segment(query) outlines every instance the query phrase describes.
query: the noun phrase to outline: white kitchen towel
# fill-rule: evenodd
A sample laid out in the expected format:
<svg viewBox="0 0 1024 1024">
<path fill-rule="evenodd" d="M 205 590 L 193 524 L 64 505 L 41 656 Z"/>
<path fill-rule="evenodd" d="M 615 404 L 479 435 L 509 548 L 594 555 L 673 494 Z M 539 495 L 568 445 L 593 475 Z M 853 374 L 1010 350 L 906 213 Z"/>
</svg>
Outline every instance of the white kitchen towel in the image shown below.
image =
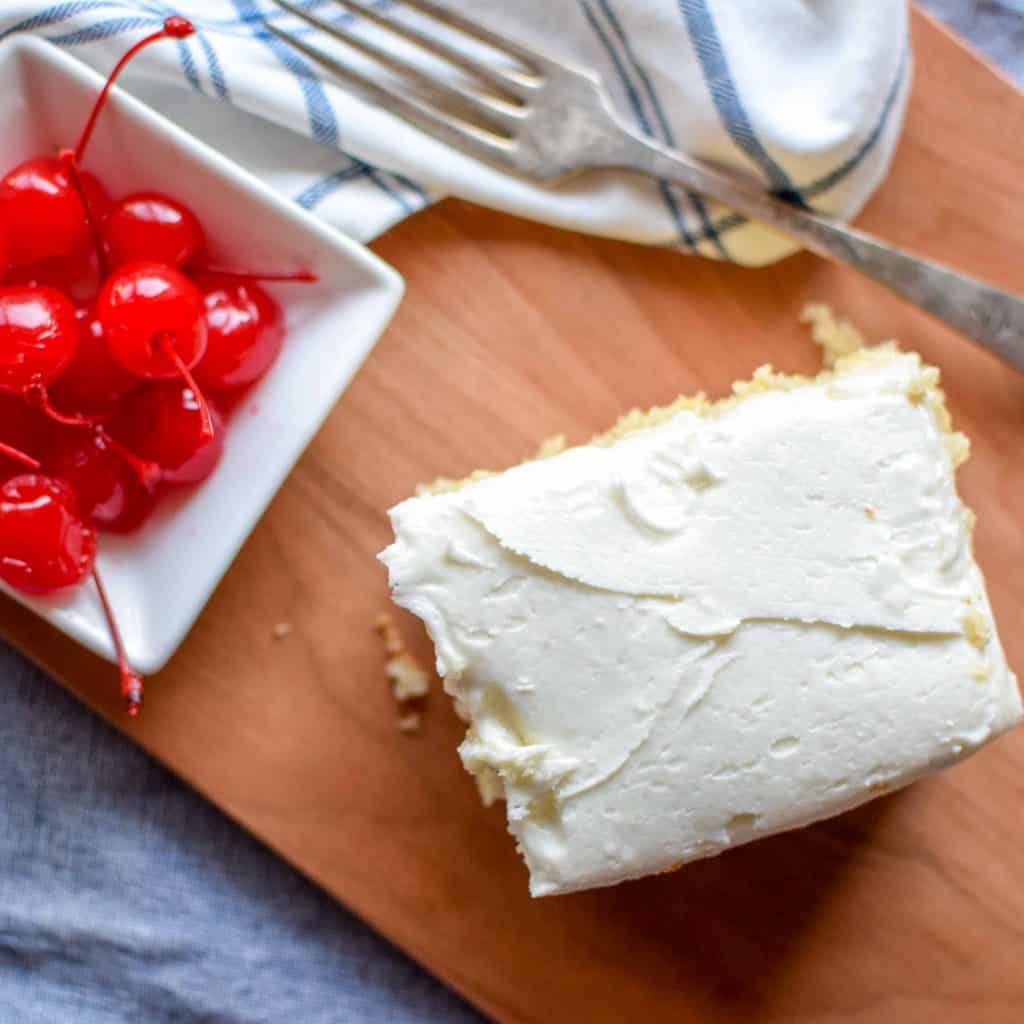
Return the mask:
<svg viewBox="0 0 1024 1024">
<path fill-rule="evenodd" d="M 302 205 L 356 238 L 367 240 L 438 197 L 454 195 L 556 225 L 751 264 L 769 263 L 793 250 L 789 242 L 680 187 L 618 172 L 592 173 L 553 189 L 500 173 L 434 141 L 354 95 L 266 29 L 265 19 L 317 43 L 313 29 L 265 0 L 75 0 L 0 0 L 0 39 L 13 32 L 32 32 L 64 47 L 103 72 L 131 42 L 152 31 L 170 12 L 187 16 L 199 28 L 195 37 L 149 47 L 123 80 L 126 87 Z M 899 135 L 910 79 L 906 0 L 448 0 L 489 27 L 600 73 L 623 116 L 645 133 L 688 153 L 737 167 L 781 195 L 844 219 L 856 214 L 884 176 Z M 298 0 L 320 16 L 381 40 L 380 30 L 328 0 Z M 380 10 L 415 19 L 398 0 L 363 0 Z"/>
</svg>

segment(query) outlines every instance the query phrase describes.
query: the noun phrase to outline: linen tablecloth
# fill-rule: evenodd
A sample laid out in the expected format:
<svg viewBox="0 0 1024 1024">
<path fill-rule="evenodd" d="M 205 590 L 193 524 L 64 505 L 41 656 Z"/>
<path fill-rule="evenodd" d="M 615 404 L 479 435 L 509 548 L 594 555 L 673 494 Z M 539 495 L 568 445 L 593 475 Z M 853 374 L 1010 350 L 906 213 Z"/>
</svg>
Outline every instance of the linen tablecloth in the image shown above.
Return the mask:
<svg viewBox="0 0 1024 1024">
<path fill-rule="evenodd" d="M 66 694 L 14 652 L 0 645 L 0 1018 L 1 1024 L 117 1024 L 121 1022 L 237 1024 L 327 1024 L 480 1020 L 473 1011 Z M 927 5 L 1024 82 L 1024 0 L 928 0 Z"/>
</svg>

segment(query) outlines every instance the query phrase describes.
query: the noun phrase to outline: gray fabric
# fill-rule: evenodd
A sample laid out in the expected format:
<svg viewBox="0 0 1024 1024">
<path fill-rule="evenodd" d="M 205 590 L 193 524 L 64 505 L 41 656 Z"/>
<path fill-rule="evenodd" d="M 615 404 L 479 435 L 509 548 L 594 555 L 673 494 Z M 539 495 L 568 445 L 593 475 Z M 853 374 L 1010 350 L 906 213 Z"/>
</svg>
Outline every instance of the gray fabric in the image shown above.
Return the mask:
<svg viewBox="0 0 1024 1024">
<path fill-rule="evenodd" d="M 3 797 L 0 819 L 0 1023 L 7 1024 L 113 1024 L 124 1021 L 152 1024 L 240 1024 L 429 1021 L 475 1022 L 480 1018 L 457 998 L 51 682 L 7 649 L 0 653 L 0 775 Z"/>
<path fill-rule="evenodd" d="M 230 1024 L 475 1021 L 481 1019 L 457 998 L 307 882 L 8 649 L 0 648 L 0 1024 L 117 1024 L 121 1022 Z M 1024 0 L 926 0 L 928 6 L 1024 81 Z"/>
<path fill-rule="evenodd" d="M 1020 84 L 1024 84 L 1024 0 L 923 0 L 922 6 L 941 19 L 950 27 L 965 37 L 992 61 L 997 64 Z"/>
</svg>

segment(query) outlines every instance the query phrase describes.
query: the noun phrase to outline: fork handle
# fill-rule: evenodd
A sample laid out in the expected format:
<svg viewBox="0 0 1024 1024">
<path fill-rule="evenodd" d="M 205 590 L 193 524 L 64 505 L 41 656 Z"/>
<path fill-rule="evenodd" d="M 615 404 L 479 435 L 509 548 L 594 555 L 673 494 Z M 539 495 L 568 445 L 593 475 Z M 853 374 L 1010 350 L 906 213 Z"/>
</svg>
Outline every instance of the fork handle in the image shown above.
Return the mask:
<svg viewBox="0 0 1024 1024">
<path fill-rule="evenodd" d="M 658 178 L 667 178 L 730 206 L 736 211 L 787 234 L 818 255 L 851 266 L 990 350 L 1019 370 L 1024 371 L 1024 299 L 936 263 L 910 254 L 867 234 L 778 199 L 735 178 L 694 163 L 676 152 L 628 131 L 630 144 L 622 149 L 621 164 Z"/>
</svg>

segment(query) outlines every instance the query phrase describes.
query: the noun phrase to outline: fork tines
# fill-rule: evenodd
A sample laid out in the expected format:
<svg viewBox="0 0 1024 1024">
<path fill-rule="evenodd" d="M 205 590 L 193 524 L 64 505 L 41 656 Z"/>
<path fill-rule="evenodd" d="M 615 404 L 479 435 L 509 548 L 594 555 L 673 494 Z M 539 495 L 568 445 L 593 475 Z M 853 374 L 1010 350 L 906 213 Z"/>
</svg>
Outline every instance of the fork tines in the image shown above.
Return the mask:
<svg viewBox="0 0 1024 1024">
<path fill-rule="evenodd" d="M 331 0 L 337 7 L 398 38 L 442 64 L 437 70 L 378 42 L 287 0 L 273 0 L 283 10 L 362 55 L 413 88 L 409 90 L 361 72 L 335 54 L 267 20 L 265 24 L 269 31 L 338 77 L 350 83 L 383 108 L 450 144 L 493 162 L 512 146 L 516 124 L 524 116 L 530 90 L 540 81 L 545 58 L 430 0 L 405 0 L 404 6 L 438 24 L 438 31 L 429 31 L 353 0 Z M 522 66 L 521 70 L 498 61 L 488 62 L 470 52 L 475 42 L 496 50 Z M 452 28 L 468 40 L 469 46 L 462 47 L 450 41 Z M 463 84 L 459 77 L 443 74 L 447 69 L 463 73 L 473 84 Z"/>
</svg>

